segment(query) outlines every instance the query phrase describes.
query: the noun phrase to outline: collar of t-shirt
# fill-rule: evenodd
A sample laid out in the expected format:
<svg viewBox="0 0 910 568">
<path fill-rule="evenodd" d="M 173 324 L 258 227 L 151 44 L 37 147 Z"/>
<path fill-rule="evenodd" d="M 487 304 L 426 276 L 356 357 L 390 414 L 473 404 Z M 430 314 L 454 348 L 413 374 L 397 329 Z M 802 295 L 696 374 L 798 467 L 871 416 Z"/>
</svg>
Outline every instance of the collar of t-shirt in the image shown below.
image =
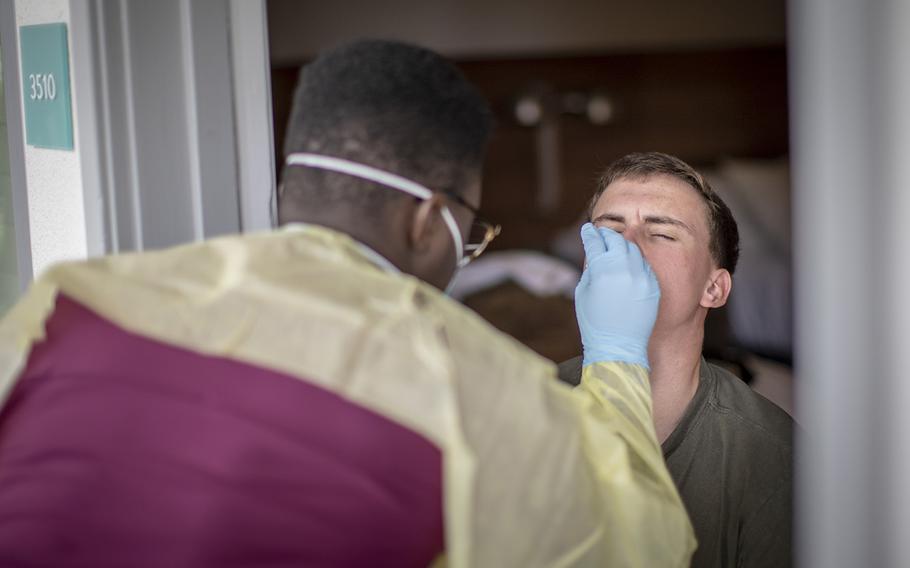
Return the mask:
<svg viewBox="0 0 910 568">
<path fill-rule="evenodd" d="M 668 458 L 680 445 L 697 422 L 710 397 L 711 388 L 716 380 L 714 371 L 706 360 L 702 357 L 699 372 L 699 382 L 696 392 L 691 400 L 677 425 L 661 446 L 664 457 Z"/>
</svg>

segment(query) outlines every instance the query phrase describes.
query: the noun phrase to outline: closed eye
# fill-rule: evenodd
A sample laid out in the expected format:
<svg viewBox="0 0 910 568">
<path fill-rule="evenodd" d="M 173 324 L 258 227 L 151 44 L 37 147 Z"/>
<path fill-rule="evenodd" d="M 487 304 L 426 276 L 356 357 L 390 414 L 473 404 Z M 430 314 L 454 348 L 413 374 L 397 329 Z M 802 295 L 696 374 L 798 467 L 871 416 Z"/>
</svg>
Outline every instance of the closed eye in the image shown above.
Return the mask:
<svg viewBox="0 0 910 568">
<path fill-rule="evenodd" d="M 660 234 L 654 233 L 656 234 L 652 234 L 652 237 L 663 239 L 669 241 L 676 241 L 676 238 L 673 237 L 669 235 L 664 234 Z"/>
<path fill-rule="evenodd" d="M 609 222 L 604 223 L 599 223 L 595 224 L 596 227 L 601 228 L 608 228 L 616 232 L 621 234 L 624 232 L 625 226 L 623 223 Z"/>
</svg>

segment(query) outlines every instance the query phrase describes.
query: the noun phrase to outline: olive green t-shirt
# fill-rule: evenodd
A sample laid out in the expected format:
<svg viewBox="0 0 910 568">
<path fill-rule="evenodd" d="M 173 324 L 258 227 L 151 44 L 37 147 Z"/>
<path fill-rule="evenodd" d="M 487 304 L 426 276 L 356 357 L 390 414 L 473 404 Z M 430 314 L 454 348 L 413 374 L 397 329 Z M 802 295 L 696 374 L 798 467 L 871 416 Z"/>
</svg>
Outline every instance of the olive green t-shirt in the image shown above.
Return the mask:
<svg viewBox="0 0 910 568">
<path fill-rule="evenodd" d="M 792 490 L 792 419 L 783 411 L 726 370 L 702 360 L 699 386 L 678 425 L 662 445 L 668 468 L 691 518 L 698 544 L 691 566 L 697 568 L 786 568 L 791 566 Z M 580 381 L 581 357 L 560 364 L 560 380 L 575 385 Z"/>
</svg>

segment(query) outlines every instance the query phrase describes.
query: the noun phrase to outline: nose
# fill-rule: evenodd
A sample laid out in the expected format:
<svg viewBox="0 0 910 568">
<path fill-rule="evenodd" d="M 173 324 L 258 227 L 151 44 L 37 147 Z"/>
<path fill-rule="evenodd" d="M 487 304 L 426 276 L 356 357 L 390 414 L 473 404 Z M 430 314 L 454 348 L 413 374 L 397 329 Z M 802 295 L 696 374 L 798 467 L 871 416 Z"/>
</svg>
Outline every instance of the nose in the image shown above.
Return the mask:
<svg viewBox="0 0 910 568">
<path fill-rule="evenodd" d="M 635 244 L 641 248 L 641 227 L 637 225 L 627 225 L 624 229 L 621 234 L 626 240 Z"/>
<path fill-rule="evenodd" d="M 646 231 L 647 227 L 639 224 L 627 225 L 622 233 L 623 238 L 629 242 L 633 243 L 637 247 L 644 258 L 648 261 L 650 254 L 650 245 Z"/>
</svg>

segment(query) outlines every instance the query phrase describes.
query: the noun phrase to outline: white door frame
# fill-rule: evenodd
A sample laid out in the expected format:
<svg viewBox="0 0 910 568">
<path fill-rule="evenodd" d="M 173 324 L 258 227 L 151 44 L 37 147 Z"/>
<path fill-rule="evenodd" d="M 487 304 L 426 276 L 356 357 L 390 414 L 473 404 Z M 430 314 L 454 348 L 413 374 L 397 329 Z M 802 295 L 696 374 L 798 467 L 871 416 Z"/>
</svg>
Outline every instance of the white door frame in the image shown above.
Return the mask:
<svg viewBox="0 0 910 568">
<path fill-rule="evenodd" d="M 268 27 L 265 0 L 229 0 L 234 88 L 234 97 L 242 229 L 246 232 L 271 229 L 276 221 L 276 191 L 270 62 L 268 36 Z"/>
<path fill-rule="evenodd" d="M 792 145 L 794 164 L 797 406 L 802 425 L 797 434 L 797 565 L 806 568 L 905 567 L 910 557 L 910 540 L 906 534 L 910 516 L 910 283 L 910 89 L 910 39 L 905 28 L 910 19 L 910 4 L 904 0 L 795 0 L 789 3 Z"/>
<path fill-rule="evenodd" d="M 94 227 L 93 236 L 106 252 L 158 248 L 230 233 L 266 229 L 271 226 L 270 202 L 275 190 L 271 118 L 270 70 L 264 0 L 82 0 L 71 3 L 74 62 L 85 187 L 87 216 Z"/>
</svg>

